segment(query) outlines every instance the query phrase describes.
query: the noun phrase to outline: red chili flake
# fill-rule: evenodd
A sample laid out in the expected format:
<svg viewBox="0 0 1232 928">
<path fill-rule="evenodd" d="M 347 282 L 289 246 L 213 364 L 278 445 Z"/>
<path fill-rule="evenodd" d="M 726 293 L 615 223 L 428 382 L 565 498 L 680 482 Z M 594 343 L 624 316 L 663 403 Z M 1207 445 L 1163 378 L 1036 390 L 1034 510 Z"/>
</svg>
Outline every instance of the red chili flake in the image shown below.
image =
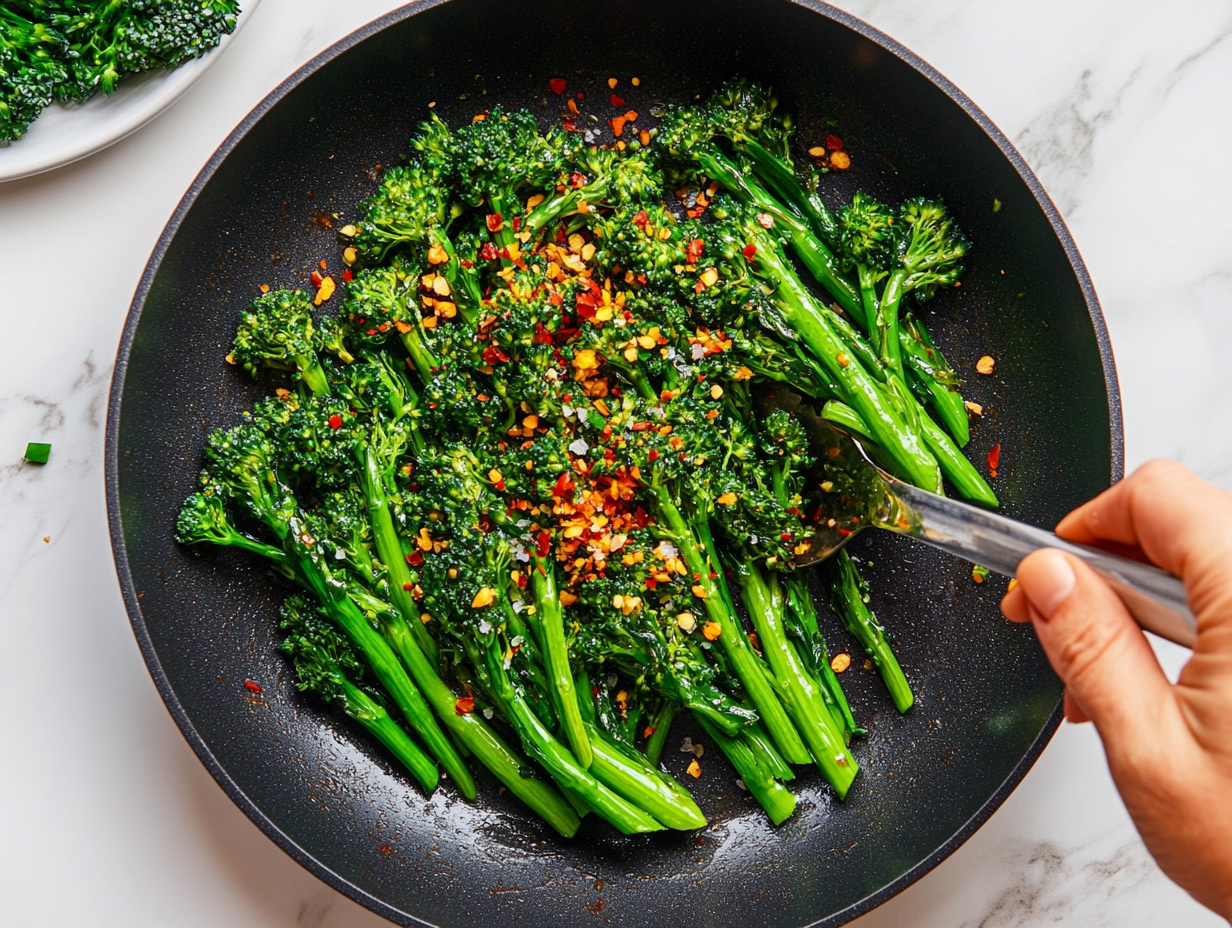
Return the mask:
<svg viewBox="0 0 1232 928">
<path fill-rule="evenodd" d="M 475 703 L 473 696 L 465 696 L 457 699 L 455 703 L 455 715 L 466 715 L 473 712 Z"/>
<path fill-rule="evenodd" d="M 563 298 L 560 294 L 556 293 L 552 293 L 549 297 L 549 303 L 554 306 L 560 306 L 563 302 Z"/>
<path fill-rule="evenodd" d="M 350 268 L 344 270 L 342 277 L 343 282 L 350 282 L 353 278 L 353 274 Z"/>
<path fill-rule="evenodd" d="M 704 247 L 704 240 L 699 238 L 691 240 L 688 245 L 686 251 L 687 262 L 691 264 L 696 264 L 700 261 Z"/>
<path fill-rule="evenodd" d="M 657 449 L 651 449 L 648 454 L 648 460 L 652 462 L 656 461 L 660 455 Z"/>
<path fill-rule="evenodd" d="M 576 126 L 576 122 L 571 116 L 562 120 L 562 128 L 566 131 L 575 133 L 579 131 Z"/>
<path fill-rule="evenodd" d="M 254 693 L 260 694 L 264 692 L 262 687 L 253 681 L 249 680 L 245 680 L 243 685 L 250 691 Z"/>
<path fill-rule="evenodd" d="M 832 134 L 828 134 L 825 138 L 824 143 L 826 148 L 834 150 L 841 150 L 845 147 L 843 141 L 838 137 Z"/>
<path fill-rule="evenodd" d="M 334 414 L 329 418 L 328 423 L 331 429 L 336 430 L 340 429 L 342 425 L 342 417 L 338 414 Z"/>
<path fill-rule="evenodd" d="M 507 362 L 509 359 L 500 349 L 495 346 L 488 346 L 482 353 L 482 358 L 485 364 L 492 365 L 503 362 Z"/>
<path fill-rule="evenodd" d="M 645 728 L 643 734 L 644 738 L 650 738 L 654 734 L 656 730 L 656 726 L 652 725 Z"/>
<path fill-rule="evenodd" d="M 550 88 L 555 94 L 559 95 L 563 94 L 567 86 L 565 78 L 554 78 L 549 81 Z"/>
<path fill-rule="evenodd" d="M 780 537 L 784 541 L 790 541 L 792 537 L 790 533 L 782 533 Z"/>
<path fill-rule="evenodd" d="M 539 345 L 548 345 L 552 344 L 552 336 L 541 323 L 537 323 L 533 339 L 533 343 Z"/>
<path fill-rule="evenodd" d="M 606 448 L 603 453 L 604 459 L 607 463 L 612 463 L 615 459 L 615 455 L 611 448 Z"/>
<path fill-rule="evenodd" d="M 465 259 L 460 262 L 463 267 L 467 269 L 472 269 L 474 266 L 474 262 L 466 259 Z"/>
<path fill-rule="evenodd" d="M 550 551 L 551 545 L 551 535 L 545 530 L 541 530 L 536 537 L 536 552 L 539 557 L 546 557 Z"/>
<path fill-rule="evenodd" d="M 639 227 L 643 226 L 649 222 L 649 215 L 644 211 L 639 211 L 632 219 L 633 224 Z"/>
<path fill-rule="evenodd" d="M 623 98 L 615 94 L 610 94 L 610 103 L 615 107 L 624 107 L 625 101 Z"/>
<path fill-rule="evenodd" d="M 482 247 L 479 253 L 479 257 L 483 260 L 494 260 L 499 256 L 493 243 L 487 241 Z"/>
<path fill-rule="evenodd" d="M 311 281 L 315 287 L 320 288 L 322 284 L 323 279 L 320 273 L 314 270 L 310 276 Z"/>
<path fill-rule="evenodd" d="M 995 478 L 997 475 L 997 470 L 999 466 L 1000 447 L 1002 446 L 998 443 L 993 446 L 988 455 L 987 459 L 991 477 Z"/>
<path fill-rule="evenodd" d="M 571 496 L 575 488 L 575 484 L 571 480 L 567 473 L 561 473 L 556 481 L 551 492 L 553 496 L 559 498 Z"/>
<path fill-rule="evenodd" d="M 494 523 L 489 514 L 485 512 L 480 517 L 478 521 L 478 527 L 483 533 L 488 534 L 494 529 Z M 504 483 L 503 479 L 500 483 Z"/>
<path fill-rule="evenodd" d="M 754 259 L 757 252 L 757 247 L 753 244 L 747 244 L 742 251 L 745 258 L 750 261 Z"/>
<path fill-rule="evenodd" d="M 652 578 L 646 580 L 644 585 L 647 590 L 654 590 L 657 585 L 657 581 Z"/>
<path fill-rule="evenodd" d="M 500 231 L 503 226 L 503 218 L 500 212 L 486 215 L 486 225 L 489 231 L 494 232 Z"/>
<path fill-rule="evenodd" d="M 838 534 L 842 537 L 847 537 L 852 534 L 851 530 L 841 527 L 838 530 Z"/>
<path fill-rule="evenodd" d="M 402 584 L 402 589 L 408 592 L 412 591 L 415 585 L 409 581 Z"/>
<path fill-rule="evenodd" d="M 392 850 L 389 845 L 382 843 L 377 846 L 378 852 L 385 856 L 389 856 L 392 854 Z"/>
<path fill-rule="evenodd" d="M 422 552 L 418 550 L 415 550 L 405 556 L 405 559 L 408 564 L 412 566 L 418 566 L 424 564 L 424 558 Z"/>
<path fill-rule="evenodd" d="M 569 181 L 569 186 L 576 189 L 585 186 L 586 182 L 586 178 L 580 173 L 575 172 L 570 174 Z"/>
<path fill-rule="evenodd" d="M 517 580 L 518 588 L 525 588 L 527 584 L 527 578 L 525 574 L 519 573 Z"/>
</svg>

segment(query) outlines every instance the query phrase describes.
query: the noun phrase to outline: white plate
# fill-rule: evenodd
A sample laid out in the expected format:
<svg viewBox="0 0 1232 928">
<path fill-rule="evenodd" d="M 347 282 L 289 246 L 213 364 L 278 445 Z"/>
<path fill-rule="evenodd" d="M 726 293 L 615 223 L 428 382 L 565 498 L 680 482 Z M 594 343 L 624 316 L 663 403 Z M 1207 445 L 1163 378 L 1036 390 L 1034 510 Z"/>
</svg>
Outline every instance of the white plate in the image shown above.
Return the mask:
<svg viewBox="0 0 1232 928">
<path fill-rule="evenodd" d="M 146 124 L 169 107 L 192 86 L 219 57 L 257 7 L 259 0 L 242 0 L 235 30 L 222 38 L 218 46 L 202 57 L 194 59 L 171 71 L 151 71 L 123 78 L 115 94 L 108 96 L 100 92 L 83 103 L 66 104 L 54 103 L 47 107 L 22 138 L 5 146 L 0 142 L 0 182 L 38 174 L 79 160 L 118 142 Z"/>
</svg>

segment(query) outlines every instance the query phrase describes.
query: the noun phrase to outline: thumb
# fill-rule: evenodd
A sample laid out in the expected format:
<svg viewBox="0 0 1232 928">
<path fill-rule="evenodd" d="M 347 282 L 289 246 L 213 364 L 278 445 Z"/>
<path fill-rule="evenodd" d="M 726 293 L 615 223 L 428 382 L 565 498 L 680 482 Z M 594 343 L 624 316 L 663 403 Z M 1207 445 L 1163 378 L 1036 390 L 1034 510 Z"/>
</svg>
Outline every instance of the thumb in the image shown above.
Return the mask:
<svg viewBox="0 0 1232 928">
<path fill-rule="evenodd" d="M 1171 687 L 1142 631 L 1111 588 L 1081 561 L 1051 548 L 1028 555 L 1019 565 L 1016 578 L 1029 603 L 1032 622 L 1051 665 L 1067 686 L 1067 694 L 1096 726 L 1110 753 L 1134 755 L 1154 749 L 1154 736 L 1171 701 Z"/>
</svg>

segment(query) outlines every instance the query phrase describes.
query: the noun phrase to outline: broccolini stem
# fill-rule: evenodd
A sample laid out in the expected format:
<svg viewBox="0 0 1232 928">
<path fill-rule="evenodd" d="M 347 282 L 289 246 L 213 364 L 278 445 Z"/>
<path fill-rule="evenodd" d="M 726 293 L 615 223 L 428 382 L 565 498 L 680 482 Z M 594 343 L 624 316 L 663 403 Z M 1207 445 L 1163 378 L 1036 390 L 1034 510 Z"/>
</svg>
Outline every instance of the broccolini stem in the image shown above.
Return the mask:
<svg viewBox="0 0 1232 928">
<path fill-rule="evenodd" d="M 698 162 L 705 174 L 718 181 L 740 200 L 769 215 L 773 221 L 786 229 L 794 251 L 813 275 L 844 309 L 854 314 L 859 313 L 861 306 L 859 294 L 841 273 L 836 257 L 813 233 L 799 216 L 782 205 L 756 182 L 750 183 L 748 176 L 716 148 L 709 146 L 698 156 Z"/>
<path fill-rule="evenodd" d="M 594 761 L 590 770 L 595 778 L 669 828 L 680 830 L 691 830 L 706 826 L 706 819 L 686 789 L 671 777 L 659 771 L 637 751 L 622 744 L 592 724 L 587 724 L 587 731 L 593 750 Z"/>
<path fill-rule="evenodd" d="M 438 784 L 439 776 L 436 765 L 389 716 L 386 710 L 348 680 L 342 677 L 343 696 L 342 705 L 347 715 L 358 722 L 390 751 L 416 779 L 428 794 L 433 792 Z"/>
<path fill-rule="evenodd" d="M 589 768 L 592 761 L 592 753 L 581 715 L 569 661 L 569 654 L 564 632 L 564 623 L 559 596 L 556 587 L 554 562 L 536 554 L 531 572 L 533 586 L 546 660 L 546 667 L 552 688 L 558 697 L 561 726 L 582 768 Z"/>
<path fill-rule="evenodd" d="M 903 287 L 907 274 L 903 269 L 896 269 L 890 273 L 874 318 L 879 334 L 879 349 L 883 362 L 901 378 L 903 374 L 899 333 L 899 308 L 904 294 Z"/>
<path fill-rule="evenodd" d="M 297 355 L 293 359 L 301 378 L 314 395 L 330 395 L 331 390 L 328 378 L 316 355 Z"/>
<path fill-rule="evenodd" d="M 920 415 L 920 433 L 939 463 L 942 471 L 964 498 L 995 508 L 999 506 L 999 501 L 984 479 L 943 430 L 928 415 Z M 860 437 L 877 441 L 871 434 L 871 430 L 859 414 L 849 406 L 838 401 L 829 401 L 823 409 L 822 417 Z"/>
<path fill-rule="evenodd" d="M 835 216 L 816 194 L 808 195 L 791 167 L 782 159 L 767 150 L 758 141 L 747 139 L 734 146 L 749 156 L 755 173 L 779 198 L 793 207 L 806 218 L 819 239 L 829 247 L 833 247 L 838 236 L 838 224 Z"/>
<path fill-rule="evenodd" d="M 768 583 L 756 565 L 747 559 L 740 567 L 743 598 L 761 642 L 763 650 L 785 696 L 784 702 L 815 761 L 841 798 L 845 797 L 858 771 L 856 761 L 847 749 L 839 723 L 831 715 L 821 684 L 809 674 L 783 628 L 784 601 L 781 588 L 773 574 Z"/>
<path fill-rule="evenodd" d="M 361 470 L 362 488 L 368 511 L 378 555 L 388 572 L 388 582 L 390 597 L 419 647 L 434 664 L 438 658 L 438 647 L 420 619 L 420 613 L 413 600 L 411 576 L 390 510 L 383 477 L 372 449 L 365 445 L 362 451 Z"/>
<path fill-rule="evenodd" d="M 711 622 L 719 626 L 718 639 L 735 673 L 747 691 L 754 707 L 764 722 L 780 752 L 792 763 L 810 764 L 810 756 L 768 680 L 760 660 L 751 649 L 738 618 L 724 603 L 724 593 L 710 576 L 711 564 L 701 553 L 703 549 L 664 486 L 652 486 L 652 496 L 663 523 L 672 535 L 688 570 L 695 575 L 695 584 L 703 592 L 702 605 Z"/>
<path fill-rule="evenodd" d="M 800 572 L 783 576 L 783 584 L 787 594 L 789 613 L 798 623 L 798 631 L 807 652 L 811 653 L 814 671 L 825 690 L 832 714 L 840 721 L 847 735 L 866 734 L 857 724 L 845 694 L 830 663 L 830 658 L 825 640 L 820 631 L 815 605 L 807 586 L 807 580 Z"/>
<path fill-rule="evenodd" d="M 512 749 L 477 714 L 456 712 L 456 696 L 435 670 L 433 664 L 404 629 L 396 630 L 387 625 L 394 647 L 441 721 L 461 746 L 465 748 L 505 786 L 531 809 L 562 835 L 570 838 L 578 826 L 577 818 L 561 795 L 544 782 L 523 775 L 527 761 Z M 365 591 L 352 590 L 352 596 L 357 598 L 361 607 L 384 617 L 390 616 L 388 607 Z"/>
<path fill-rule="evenodd" d="M 680 708 L 670 700 L 665 700 L 664 705 L 654 717 L 651 723 L 653 730 L 646 743 L 645 754 L 650 763 L 657 767 L 659 763 L 663 747 L 667 739 L 673 721 Z"/>
<path fill-rule="evenodd" d="M 730 761 L 749 791 L 758 801 L 774 824 L 779 825 L 793 814 L 796 803 L 795 796 L 758 761 L 750 742 L 742 738 L 732 738 L 702 716 L 695 714 L 696 720 L 709 739 L 720 748 Z"/>
<path fill-rule="evenodd" d="M 768 276 L 781 283 L 776 294 L 785 319 L 843 390 L 848 400 L 872 430 L 872 434 L 914 485 L 937 492 L 942 486 L 937 462 L 918 434 L 912 432 L 892 397 L 881 389 L 859 360 L 847 353 L 852 350 L 838 334 L 830 321 L 834 314 L 817 306 L 812 297 L 781 259 L 778 254 L 758 252 L 758 258 L 771 272 Z"/>
<path fill-rule="evenodd" d="M 487 647 L 485 655 L 496 698 L 501 704 L 505 717 L 518 733 L 526 750 L 549 774 L 566 793 L 626 834 L 663 830 L 663 826 L 647 813 L 627 801 L 594 778 L 589 772 L 580 766 L 572 753 L 552 736 L 513 685 L 503 665 L 503 656 L 494 643 Z"/>
<path fill-rule="evenodd" d="M 932 343 L 931 337 L 921 321 L 908 314 L 900 330 L 900 341 L 907 370 L 924 385 L 931 397 L 932 404 L 943 424 L 959 447 L 965 447 L 969 439 L 969 419 L 963 398 L 956 386 L 956 378 L 945 359 Z"/>
<path fill-rule="evenodd" d="M 884 630 L 864 601 L 864 592 L 860 578 L 853 561 L 845 550 L 841 550 L 829 561 L 832 580 L 832 604 L 851 634 L 860 642 L 879 671 L 899 712 L 905 712 L 913 705 L 914 697 L 904 674 L 885 636 Z"/>
<path fill-rule="evenodd" d="M 478 795 L 473 779 L 455 749 L 438 727 L 431 710 L 385 638 L 371 626 L 366 616 L 349 596 L 344 595 L 332 579 L 325 576 L 314 561 L 314 554 L 296 548 L 289 552 L 296 563 L 298 573 L 308 588 L 315 594 L 330 617 L 352 641 L 430 752 L 454 779 L 460 792 L 469 800 Z M 298 546 L 301 542 L 296 531 L 287 535 L 287 546 Z"/>
</svg>

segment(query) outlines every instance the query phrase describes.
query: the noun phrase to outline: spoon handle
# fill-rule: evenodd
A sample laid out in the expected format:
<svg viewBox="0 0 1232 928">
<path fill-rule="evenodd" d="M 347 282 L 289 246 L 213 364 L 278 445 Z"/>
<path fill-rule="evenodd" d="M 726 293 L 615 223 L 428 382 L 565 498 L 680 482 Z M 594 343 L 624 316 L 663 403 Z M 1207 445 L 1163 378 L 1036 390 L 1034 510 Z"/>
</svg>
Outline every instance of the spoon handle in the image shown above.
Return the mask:
<svg viewBox="0 0 1232 928">
<path fill-rule="evenodd" d="M 909 529 L 886 526 L 1003 575 L 1014 576 L 1020 561 L 1033 551 L 1043 548 L 1057 548 L 1082 560 L 1108 582 L 1143 629 L 1191 649 L 1196 639 L 1196 621 L 1187 604 L 1184 586 L 1178 578 L 1158 568 L 1094 548 L 1066 541 L 1053 533 L 890 479 L 891 491 L 919 517 Z"/>
</svg>

